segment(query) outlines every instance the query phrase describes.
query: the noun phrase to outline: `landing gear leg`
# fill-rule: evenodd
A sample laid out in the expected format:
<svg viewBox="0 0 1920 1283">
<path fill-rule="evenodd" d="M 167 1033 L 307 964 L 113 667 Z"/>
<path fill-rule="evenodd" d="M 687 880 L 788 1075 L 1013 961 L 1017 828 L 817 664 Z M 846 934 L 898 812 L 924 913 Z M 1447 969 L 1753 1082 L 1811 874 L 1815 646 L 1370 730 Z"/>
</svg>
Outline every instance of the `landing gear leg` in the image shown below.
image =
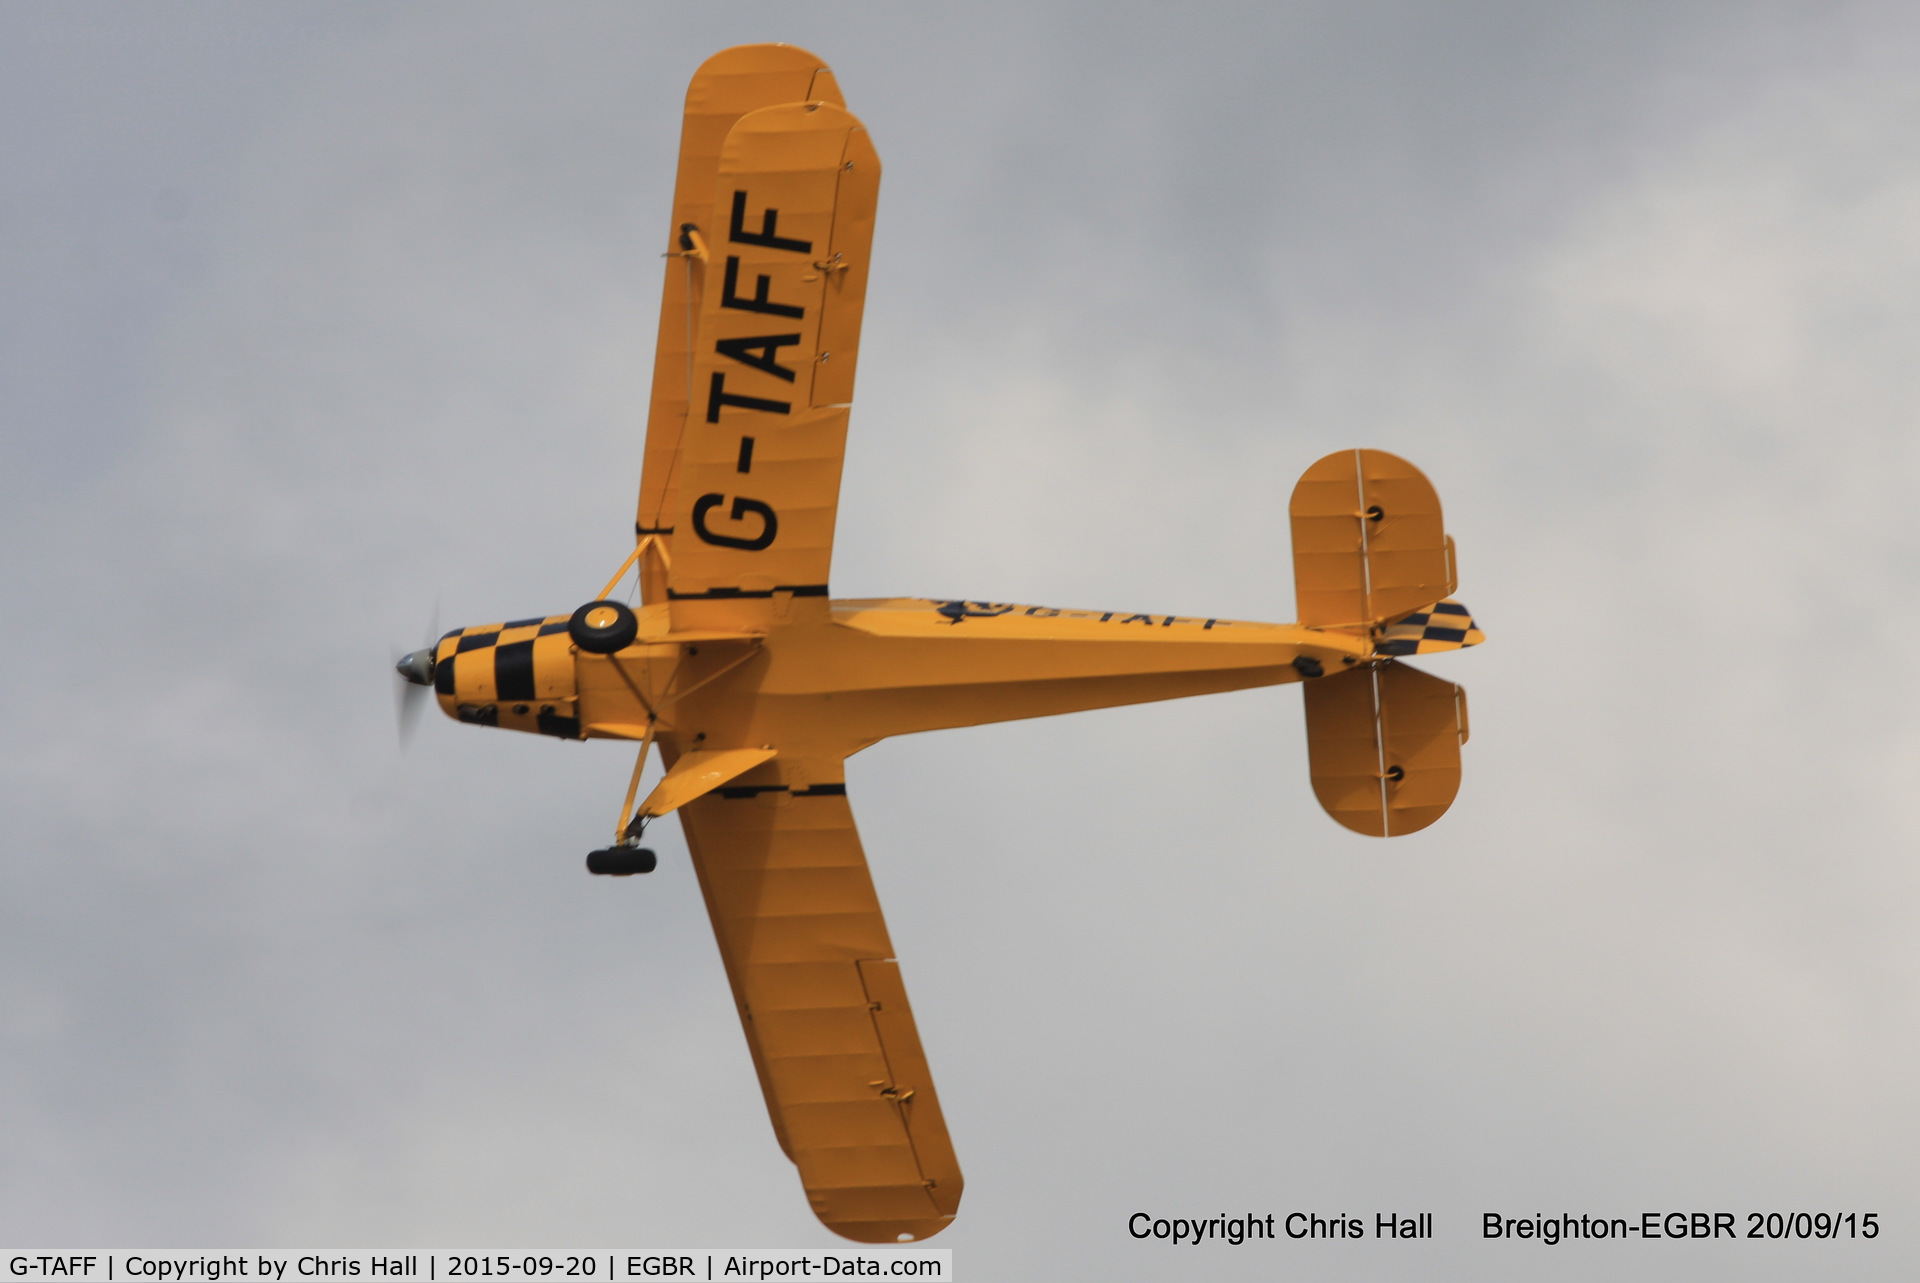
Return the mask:
<svg viewBox="0 0 1920 1283">
<path fill-rule="evenodd" d="M 587 869 L 591 874 L 621 877 L 653 872 L 657 865 L 656 853 L 638 845 L 649 817 L 633 814 L 634 802 L 650 749 L 655 727 L 655 717 L 650 715 L 616 828 L 616 845 L 590 852 L 586 860 Z"/>
</svg>

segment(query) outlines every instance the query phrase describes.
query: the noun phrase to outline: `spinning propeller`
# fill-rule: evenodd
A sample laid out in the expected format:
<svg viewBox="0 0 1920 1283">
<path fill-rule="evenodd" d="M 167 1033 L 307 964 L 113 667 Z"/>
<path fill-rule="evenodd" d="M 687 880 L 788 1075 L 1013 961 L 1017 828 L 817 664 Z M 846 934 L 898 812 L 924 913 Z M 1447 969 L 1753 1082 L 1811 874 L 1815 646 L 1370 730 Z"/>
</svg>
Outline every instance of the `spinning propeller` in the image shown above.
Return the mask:
<svg viewBox="0 0 1920 1283">
<path fill-rule="evenodd" d="M 400 747 L 405 748 L 417 723 L 421 708 L 430 695 L 434 679 L 435 659 L 439 632 L 438 623 L 439 610 L 436 604 L 423 647 L 396 658 L 393 669 L 399 679 L 394 688 L 397 731 Z"/>
</svg>

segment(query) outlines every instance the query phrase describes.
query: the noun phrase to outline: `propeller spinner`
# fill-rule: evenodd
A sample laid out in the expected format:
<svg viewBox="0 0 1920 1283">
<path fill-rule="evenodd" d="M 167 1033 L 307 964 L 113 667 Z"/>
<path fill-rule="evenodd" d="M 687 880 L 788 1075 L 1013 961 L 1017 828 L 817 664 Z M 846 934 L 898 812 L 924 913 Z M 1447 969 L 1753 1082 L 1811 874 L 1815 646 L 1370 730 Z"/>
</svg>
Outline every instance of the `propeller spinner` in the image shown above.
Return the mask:
<svg viewBox="0 0 1920 1283">
<path fill-rule="evenodd" d="M 395 704 L 397 731 L 401 747 L 405 748 L 434 680 L 439 611 L 436 605 L 425 645 L 400 657 L 394 664 L 394 671 L 401 680 L 395 687 Z"/>
</svg>

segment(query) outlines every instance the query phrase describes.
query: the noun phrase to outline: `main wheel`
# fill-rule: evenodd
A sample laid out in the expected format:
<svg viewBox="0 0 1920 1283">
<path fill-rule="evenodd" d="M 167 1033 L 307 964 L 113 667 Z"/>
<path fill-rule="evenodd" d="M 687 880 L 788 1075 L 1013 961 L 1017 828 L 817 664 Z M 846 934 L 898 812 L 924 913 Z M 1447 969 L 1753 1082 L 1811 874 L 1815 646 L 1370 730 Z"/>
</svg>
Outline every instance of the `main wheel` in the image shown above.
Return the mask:
<svg viewBox="0 0 1920 1283">
<path fill-rule="evenodd" d="M 587 869 L 591 874 L 621 877 L 653 872 L 657 864 L 655 853 L 648 848 L 614 847 L 590 852 L 586 860 Z"/>
<path fill-rule="evenodd" d="M 612 654 L 630 645 L 637 635 L 638 624 L 636 616 L 627 606 L 619 602 L 602 600 L 588 603 L 574 612 L 569 621 L 569 634 L 581 650 L 596 654 Z"/>
</svg>

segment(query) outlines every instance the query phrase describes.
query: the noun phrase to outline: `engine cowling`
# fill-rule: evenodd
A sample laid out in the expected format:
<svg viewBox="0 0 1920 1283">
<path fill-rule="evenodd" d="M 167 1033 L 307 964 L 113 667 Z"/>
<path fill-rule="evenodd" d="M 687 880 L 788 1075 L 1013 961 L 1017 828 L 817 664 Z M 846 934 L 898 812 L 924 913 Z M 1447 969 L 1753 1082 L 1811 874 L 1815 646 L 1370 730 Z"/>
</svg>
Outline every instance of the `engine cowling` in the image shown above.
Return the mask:
<svg viewBox="0 0 1920 1283">
<path fill-rule="evenodd" d="M 443 712 L 462 722 L 576 739 L 583 738 L 577 707 L 574 642 L 569 632 L 569 616 L 563 615 L 462 628 L 446 634 L 436 646 L 431 678 Z"/>
</svg>

